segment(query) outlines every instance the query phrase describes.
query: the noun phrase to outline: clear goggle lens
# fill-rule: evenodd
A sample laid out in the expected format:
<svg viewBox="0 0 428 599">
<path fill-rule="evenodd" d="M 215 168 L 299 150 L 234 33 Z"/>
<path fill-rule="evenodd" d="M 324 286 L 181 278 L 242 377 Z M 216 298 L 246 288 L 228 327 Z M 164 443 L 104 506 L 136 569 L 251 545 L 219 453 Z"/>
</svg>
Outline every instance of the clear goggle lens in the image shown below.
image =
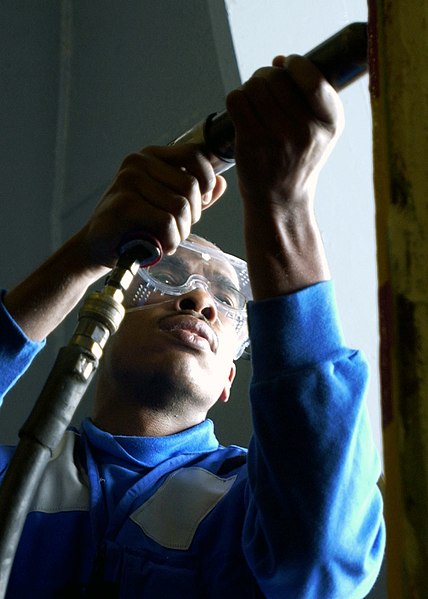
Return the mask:
<svg viewBox="0 0 428 599">
<path fill-rule="evenodd" d="M 126 294 L 125 305 L 127 309 L 141 307 L 147 303 L 153 294 L 176 296 L 182 295 L 196 288 L 202 288 L 211 294 L 220 313 L 232 320 L 238 337 L 238 345 L 237 358 L 241 355 L 248 343 L 248 336 L 246 304 L 252 297 L 247 268 L 245 261 L 224 252 L 214 246 L 205 245 L 189 239 L 179 245 L 176 252 L 170 256 L 164 256 L 161 261 L 151 267 L 140 269 L 137 276 Z"/>
</svg>

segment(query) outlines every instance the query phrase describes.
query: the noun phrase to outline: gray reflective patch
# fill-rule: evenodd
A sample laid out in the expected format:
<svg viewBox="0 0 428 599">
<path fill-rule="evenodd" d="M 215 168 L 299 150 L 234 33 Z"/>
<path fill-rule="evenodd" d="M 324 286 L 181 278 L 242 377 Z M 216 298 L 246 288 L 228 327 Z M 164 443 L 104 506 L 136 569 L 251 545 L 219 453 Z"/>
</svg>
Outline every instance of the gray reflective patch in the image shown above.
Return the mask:
<svg viewBox="0 0 428 599">
<path fill-rule="evenodd" d="M 36 511 L 48 513 L 54 513 L 68 511 L 85 511 L 89 510 L 89 494 L 88 487 L 82 481 L 74 461 L 74 452 L 75 434 L 67 430 L 57 449 L 52 457 L 49 461 L 39 487 L 33 500 L 31 506 L 30 511 Z"/>
<path fill-rule="evenodd" d="M 163 484 L 150 499 L 131 515 L 131 519 L 143 530 L 146 535 L 164 547 L 172 549 L 187 550 L 190 546 L 198 526 L 207 515 L 227 493 L 234 483 L 236 476 L 224 479 L 219 477 L 204 469 L 195 467 L 183 468 L 171 474 Z"/>
</svg>

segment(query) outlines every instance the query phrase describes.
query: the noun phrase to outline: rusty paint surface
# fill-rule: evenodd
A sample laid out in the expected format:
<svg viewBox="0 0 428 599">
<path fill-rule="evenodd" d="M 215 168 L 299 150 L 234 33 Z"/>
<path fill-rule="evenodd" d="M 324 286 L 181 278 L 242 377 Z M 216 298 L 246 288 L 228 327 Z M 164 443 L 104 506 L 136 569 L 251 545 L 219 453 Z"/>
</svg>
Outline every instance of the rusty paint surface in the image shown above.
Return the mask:
<svg viewBox="0 0 428 599">
<path fill-rule="evenodd" d="M 428 71 L 426 67 L 428 52 L 428 2 L 410 3 L 406 0 L 374 0 L 369 2 L 373 33 L 371 54 L 372 93 L 376 210 L 382 346 L 381 359 L 383 392 L 385 468 L 386 472 L 386 512 L 387 518 L 389 599 L 421 599 L 427 596 L 426 574 L 428 566 L 428 175 L 427 171 L 428 141 Z"/>
<path fill-rule="evenodd" d="M 394 420 L 394 412 L 392 390 L 391 363 L 391 354 L 393 346 L 393 326 L 391 285 L 386 283 L 379 288 L 379 314 L 380 336 L 380 363 L 381 389 L 382 417 L 382 425 L 384 429 Z"/>
</svg>

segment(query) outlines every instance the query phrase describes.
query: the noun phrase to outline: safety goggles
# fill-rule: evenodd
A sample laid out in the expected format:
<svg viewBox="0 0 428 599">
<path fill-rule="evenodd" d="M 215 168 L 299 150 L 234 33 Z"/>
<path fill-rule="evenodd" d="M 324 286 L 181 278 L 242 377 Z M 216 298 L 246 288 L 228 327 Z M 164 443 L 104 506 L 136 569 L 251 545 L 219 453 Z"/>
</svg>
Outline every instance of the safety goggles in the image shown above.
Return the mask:
<svg viewBox="0 0 428 599">
<path fill-rule="evenodd" d="M 180 243 L 175 253 L 170 256 L 165 255 L 158 263 L 152 266 L 140 269 L 133 283 L 126 294 L 124 305 L 126 309 L 130 310 L 144 306 L 149 300 L 153 300 L 152 294 L 157 294 L 171 296 L 179 296 L 187 293 L 196 288 L 201 288 L 205 290 L 212 296 L 220 315 L 231 320 L 236 332 L 238 340 L 237 358 L 241 356 L 248 343 L 248 332 L 246 304 L 252 297 L 246 262 L 234 256 L 223 252 L 214 246 L 204 244 L 200 242 L 188 239 Z"/>
</svg>

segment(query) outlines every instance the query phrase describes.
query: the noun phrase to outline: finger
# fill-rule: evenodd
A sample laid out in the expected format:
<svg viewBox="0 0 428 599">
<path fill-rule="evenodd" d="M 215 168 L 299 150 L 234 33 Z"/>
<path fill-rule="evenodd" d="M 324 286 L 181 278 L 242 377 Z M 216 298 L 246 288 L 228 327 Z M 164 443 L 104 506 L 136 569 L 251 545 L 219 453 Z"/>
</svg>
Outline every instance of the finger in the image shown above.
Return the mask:
<svg viewBox="0 0 428 599">
<path fill-rule="evenodd" d="M 204 202 L 203 200 L 202 211 L 210 207 L 217 202 L 224 193 L 227 187 L 227 183 L 223 176 L 217 174 L 215 186 L 211 193 L 204 196 L 205 200 Z"/>
<path fill-rule="evenodd" d="M 158 209 L 170 214 L 176 220 L 176 227 L 180 235 L 181 240 L 186 239 L 190 233 L 192 225 L 200 219 L 201 211 L 201 206 L 199 202 L 199 208 L 196 215 L 194 209 L 193 212 L 188 198 L 168 190 L 166 193 L 164 186 L 159 185 L 156 180 L 148 181 L 143 194 L 141 194 L 141 199 L 151 205 L 153 208 Z"/>
<path fill-rule="evenodd" d="M 209 161 L 203 153 L 200 147 L 196 144 L 191 144 L 188 143 L 180 145 L 163 147 L 159 146 L 151 148 L 152 155 L 168 164 L 182 169 L 197 179 L 201 194 L 209 193 L 214 187 L 216 182 L 213 168 Z"/>
<path fill-rule="evenodd" d="M 117 228 L 124 232 L 127 238 L 132 237 L 133 232 L 139 235 L 143 231 L 158 240 L 164 253 L 170 253 L 175 250 L 181 240 L 187 237 L 190 231 L 190 226 L 188 231 L 183 229 L 183 221 L 180 229 L 179 222 L 169 210 L 165 210 L 159 206 L 155 206 L 149 203 L 137 193 L 128 192 L 127 195 L 121 194 L 118 200 L 118 205 L 120 202 L 120 210 L 117 210 L 118 218 Z"/>
<path fill-rule="evenodd" d="M 196 222 L 200 219 L 201 211 L 201 192 L 197 178 L 182 168 L 178 168 L 158 158 L 148 151 L 128 157 L 124 162 L 117 181 L 125 190 L 128 186 L 131 190 L 136 190 L 144 197 L 154 205 L 159 203 L 166 210 L 170 196 L 183 198 L 187 200 L 191 218 L 191 222 Z M 187 206 L 183 204 L 182 209 L 186 210 Z"/>
<path fill-rule="evenodd" d="M 242 87 L 248 99 L 258 120 L 264 128 L 274 133 L 285 134 L 302 115 L 306 120 L 309 116 L 306 104 L 295 84 L 283 69 L 261 69 Z"/>
<path fill-rule="evenodd" d="M 145 172 L 138 173 L 133 177 L 133 171 L 124 171 L 118 178 L 117 186 L 114 191 L 120 195 L 129 197 L 131 194 L 134 199 L 135 204 L 134 208 L 144 214 L 147 209 L 147 206 L 151 206 L 154 210 L 159 210 L 163 223 L 164 217 L 163 212 L 168 213 L 175 219 L 177 229 L 181 239 L 185 239 L 189 235 L 192 224 L 199 220 L 201 212 L 200 196 L 198 191 L 199 202 L 192 201 L 197 206 L 197 210 L 193 209 L 191 201 L 186 197 L 177 193 L 172 189 L 160 183 Z M 130 183 L 125 182 L 128 179 L 132 179 Z M 132 214 L 136 213 L 133 209 Z"/>
<path fill-rule="evenodd" d="M 325 123 L 334 125 L 343 120 L 343 108 L 339 97 L 334 88 L 330 85 L 321 72 L 310 60 L 304 57 L 296 55 L 292 55 L 287 57 L 281 56 L 275 57 L 273 61 L 276 67 L 285 68 L 289 76 L 303 93 L 312 111 L 317 118 Z"/>
<path fill-rule="evenodd" d="M 255 112 L 249 98 L 242 87 L 232 91 L 227 95 L 226 102 L 227 111 L 229 114 L 235 126 L 237 138 L 244 138 L 249 137 L 249 132 L 256 137 L 264 134 L 264 128 L 262 123 Z"/>
<path fill-rule="evenodd" d="M 311 118 L 311 114 L 295 85 L 288 77 L 284 69 L 273 69 L 269 67 L 267 70 L 261 69 L 239 90 L 231 94 L 228 98 L 228 108 L 236 129 L 237 144 L 241 141 L 247 144 L 258 144 L 263 143 L 269 138 L 271 144 L 276 139 L 282 144 L 285 139 L 295 135 Z"/>
</svg>

